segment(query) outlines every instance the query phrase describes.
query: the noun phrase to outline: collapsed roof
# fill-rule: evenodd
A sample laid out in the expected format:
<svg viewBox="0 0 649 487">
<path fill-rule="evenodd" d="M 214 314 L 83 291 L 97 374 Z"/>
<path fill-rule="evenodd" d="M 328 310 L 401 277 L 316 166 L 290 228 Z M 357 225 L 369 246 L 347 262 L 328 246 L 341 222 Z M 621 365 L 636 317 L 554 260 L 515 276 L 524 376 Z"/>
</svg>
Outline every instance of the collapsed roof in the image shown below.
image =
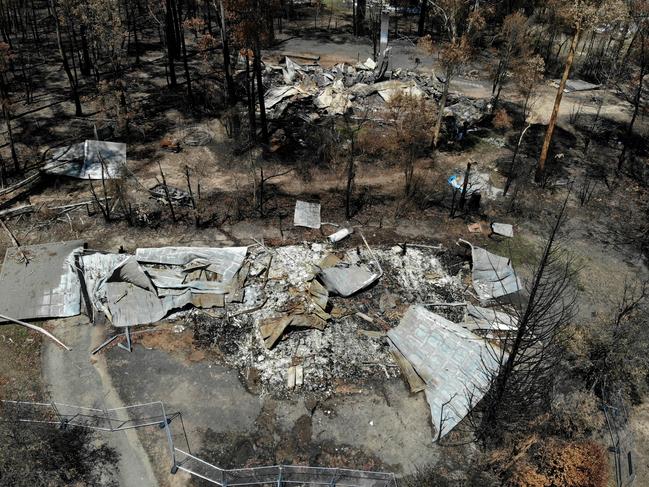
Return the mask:
<svg viewBox="0 0 649 487">
<path fill-rule="evenodd" d="M 86 283 L 94 308 L 104 313 L 117 328 L 158 322 L 172 311 L 191 305 L 198 307 L 223 307 L 228 301 L 241 300 L 243 281 L 248 270 L 243 266 L 248 247 L 216 248 L 182 247 L 138 248 L 134 256 L 117 257 L 112 254 L 96 254 L 82 257 L 84 275 L 88 275 L 90 279 Z"/>
</svg>

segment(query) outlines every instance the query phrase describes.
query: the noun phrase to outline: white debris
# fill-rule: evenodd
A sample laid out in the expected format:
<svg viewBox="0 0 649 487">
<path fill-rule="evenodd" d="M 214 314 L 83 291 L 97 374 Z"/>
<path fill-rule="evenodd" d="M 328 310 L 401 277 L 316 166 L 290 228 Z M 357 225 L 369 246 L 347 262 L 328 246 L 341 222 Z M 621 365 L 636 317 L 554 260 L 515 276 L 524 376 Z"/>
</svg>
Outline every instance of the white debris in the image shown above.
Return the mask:
<svg viewBox="0 0 649 487">
<path fill-rule="evenodd" d="M 333 234 L 329 235 L 328 239 L 331 243 L 335 243 L 340 241 L 346 238 L 353 233 L 353 228 L 344 228 L 340 230 L 339 230 Z"/>
<path fill-rule="evenodd" d="M 493 233 L 503 236 L 511 238 L 514 236 L 513 226 L 511 224 L 497 223 L 495 222 L 491 224 Z"/>
<path fill-rule="evenodd" d="M 294 214 L 294 226 L 298 226 L 316 229 L 319 229 L 321 225 L 321 218 L 320 214 L 321 208 L 320 203 L 314 203 L 297 200 L 296 202 Z"/>
</svg>

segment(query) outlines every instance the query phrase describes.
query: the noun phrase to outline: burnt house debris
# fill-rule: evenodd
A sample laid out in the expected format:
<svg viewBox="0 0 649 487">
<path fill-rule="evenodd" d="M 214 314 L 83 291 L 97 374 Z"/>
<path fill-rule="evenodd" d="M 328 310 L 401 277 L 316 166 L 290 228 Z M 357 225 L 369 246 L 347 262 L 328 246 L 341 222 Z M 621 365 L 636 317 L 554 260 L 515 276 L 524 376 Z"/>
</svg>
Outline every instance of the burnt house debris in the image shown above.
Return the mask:
<svg viewBox="0 0 649 487">
<path fill-rule="evenodd" d="M 264 101 L 267 116 L 279 130 L 289 121 L 315 123 L 322 117 L 339 116 L 348 112 L 359 116 L 369 110 L 370 114 L 382 110 L 389 101 L 399 94 L 438 100 L 442 97 L 443 84 L 431 74 L 398 68 L 391 71 L 387 69 L 388 59 L 386 55 L 377 63 L 370 58 L 355 65 L 340 63 L 330 68 L 326 68 L 318 64 L 302 65 L 287 57 L 281 65 L 267 64 L 264 74 L 264 84 L 271 87 L 265 92 Z M 452 139 L 463 130 L 467 130 L 483 121 L 491 113 L 492 107 L 487 99 L 473 100 L 455 93 L 449 93 L 444 113 L 445 125 Z M 290 127 L 296 128 L 293 122 Z"/>
<path fill-rule="evenodd" d="M 294 216 L 294 225 L 297 226 L 315 229 L 319 229 L 321 225 L 321 208 L 320 203 L 304 202 L 306 201 L 297 200 L 295 205 Z"/>
<path fill-rule="evenodd" d="M 355 380 L 369 376 L 393 378 L 400 370 L 413 392 L 424 391 L 430 407 L 437 440 L 443 437 L 468 414 L 489 387 L 485 378 L 494 373 L 493 339 L 516 330 L 517 321 L 506 313 L 467 302 L 462 307 L 453 307 L 465 299 L 460 273 L 454 276 L 446 272 L 437 255 L 439 248 L 370 248 L 361 233 L 365 248 L 337 249 L 329 242 L 277 247 L 260 244 L 238 247 L 181 247 L 137 248 L 133 254 L 86 251 L 82 241 L 9 248 L 0 278 L 3 288 L 30 289 L 30 293 L 3 293 L 0 303 L 0 314 L 15 320 L 74 316 L 84 309 L 94 323 L 101 323 L 103 315 L 112 326 L 125 331 L 126 349 L 131 349 L 129 328 L 167 320 L 193 323 L 198 342 L 220 348 L 224 360 L 236 368 L 255 369 L 262 387 L 272 393 L 289 394 L 297 390 L 330 393 L 336 380 Z M 471 248 L 473 261 L 472 282 L 481 302 L 519 291 L 521 287 L 508 260 L 467 243 Z M 451 296 L 451 304 L 444 316 L 429 311 L 420 304 L 433 295 L 443 305 Z M 115 341 L 113 336 L 94 352 Z M 31 261 L 26 265 L 23 254 Z"/>
</svg>

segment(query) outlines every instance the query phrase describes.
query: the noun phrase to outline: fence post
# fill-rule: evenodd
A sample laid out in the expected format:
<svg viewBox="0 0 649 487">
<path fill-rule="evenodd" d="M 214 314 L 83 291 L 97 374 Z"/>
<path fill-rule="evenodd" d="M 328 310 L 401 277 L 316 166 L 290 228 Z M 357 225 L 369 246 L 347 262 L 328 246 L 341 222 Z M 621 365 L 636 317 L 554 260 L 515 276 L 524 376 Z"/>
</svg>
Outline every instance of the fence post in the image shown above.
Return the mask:
<svg viewBox="0 0 649 487">
<path fill-rule="evenodd" d="M 329 484 L 329 487 L 336 487 L 337 472 L 335 469 L 333 473 L 333 477 L 331 480 Z"/>
</svg>

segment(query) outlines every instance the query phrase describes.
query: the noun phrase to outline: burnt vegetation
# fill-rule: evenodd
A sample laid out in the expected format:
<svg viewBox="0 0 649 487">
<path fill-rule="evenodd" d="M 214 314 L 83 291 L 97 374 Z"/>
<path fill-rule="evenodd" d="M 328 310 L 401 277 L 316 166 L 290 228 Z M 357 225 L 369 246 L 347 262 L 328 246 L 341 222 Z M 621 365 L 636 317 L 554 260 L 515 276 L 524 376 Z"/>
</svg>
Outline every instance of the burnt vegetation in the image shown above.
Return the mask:
<svg viewBox="0 0 649 487">
<path fill-rule="evenodd" d="M 290 234 L 295 196 L 322 203 L 324 221 L 345 221 L 371 228 L 382 245 L 437 240 L 452 249 L 471 223 L 514 222 L 532 236 L 526 245 L 481 232 L 479 242 L 528 265 L 522 274 L 526 287 L 520 302 L 497 303 L 518 319 L 518 332 L 491 342 L 500 367 L 489 379 L 490 389 L 464 424 L 440 444 L 451 450 L 459 444 L 475 445 L 472 457 L 449 456 L 437 465 L 424 466 L 403 482 L 413 486 L 475 485 L 604 487 L 608 481 L 608 432 L 600 413 L 612 403 L 630 408 L 643 404 L 649 391 L 646 260 L 649 256 L 649 146 L 646 121 L 649 61 L 649 0 L 506 1 L 412 0 L 339 2 L 267 0 L 1 0 L 0 5 L 0 97 L 3 144 L 0 148 L 0 217 L 22 242 L 47 236 L 88 236 L 96 244 L 116 234 L 138 237 L 164 233 L 174 238 L 209 231 L 231 236 L 232 227 L 249 223 L 280 228 L 274 243 L 301 240 L 303 235 Z M 114 485 L 109 472 L 119 455 L 86 431 L 43 426 L 29 432 L 12 422 L 0 423 L 0 485 Z M 128 171 L 112 179 L 103 160 L 101 179 L 72 181 L 45 169 L 54 151 L 87 138 L 128 143 Z M 572 239 L 598 247 L 615 262 L 601 274 L 626 265 L 636 276 L 598 291 L 608 310 L 580 300 L 580 293 L 591 284 L 580 272 L 590 255 L 573 256 Z M 245 331 L 229 327 L 227 320 L 194 316 L 194 342 L 205 349 L 218 344 L 224 358 L 236 357 Z M 282 458 L 270 430 L 259 456 L 265 460 L 334 458 L 327 445 L 296 445 Z M 294 39 L 325 45 L 330 52 L 318 56 L 283 49 Z M 455 274 L 469 256 L 453 249 L 444 255 Z M 381 11 L 392 14 L 388 24 L 392 53 L 381 42 Z M 237 467 L 240 460 L 225 449 L 210 453 Z M 251 449 L 248 439 L 230 438 L 228 446 Z M 440 287 L 434 294 L 456 300 L 456 293 Z M 410 296 L 409 304 L 426 301 L 426 296 Z M 360 452 L 352 452 L 362 462 L 371 462 Z M 372 52 L 364 65 L 359 52 Z"/>
</svg>

